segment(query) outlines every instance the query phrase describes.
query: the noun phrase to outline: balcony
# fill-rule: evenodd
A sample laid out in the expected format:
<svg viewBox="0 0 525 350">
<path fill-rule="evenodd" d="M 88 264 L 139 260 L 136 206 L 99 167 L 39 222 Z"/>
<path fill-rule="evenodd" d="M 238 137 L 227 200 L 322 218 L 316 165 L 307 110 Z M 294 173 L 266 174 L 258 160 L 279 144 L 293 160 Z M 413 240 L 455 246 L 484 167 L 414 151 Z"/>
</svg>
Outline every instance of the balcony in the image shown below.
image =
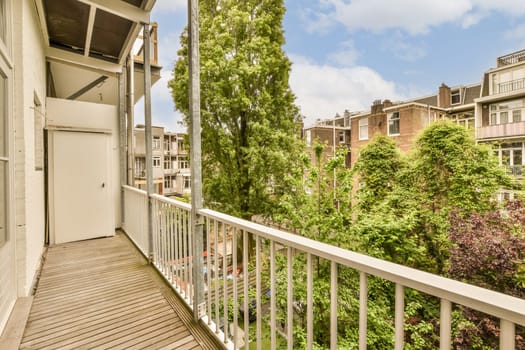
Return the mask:
<svg viewBox="0 0 525 350">
<path fill-rule="evenodd" d="M 82 349 L 86 348 L 139 349 L 149 348 L 190 349 L 216 349 L 217 345 L 204 328 L 193 320 L 193 316 L 125 236 L 121 232 L 113 237 L 57 245 L 49 247 L 45 262 L 19 349 Z"/>
<path fill-rule="evenodd" d="M 477 139 L 490 139 L 507 138 L 525 136 L 525 121 L 520 122 L 501 124 L 486 126 L 477 129 Z"/>
<path fill-rule="evenodd" d="M 525 78 L 520 78 L 522 79 L 518 79 L 506 82 L 499 83 L 497 86 L 497 92 L 494 93 L 497 94 L 507 93 L 523 89 L 525 88 Z"/>
<path fill-rule="evenodd" d="M 202 326 L 208 327 L 226 349 L 239 349 L 248 343 L 259 348 L 294 348 L 294 327 L 305 327 L 307 349 L 314 345 L 314 319 L 321 316 L 313 313 L 314 290 L 331 298 L 324 317 L 330 320 L 330 328 L 325 330 L 332 349 L 336 349 L 338 340 L 338 311 L 345 294 L 359 295 L 356 330 L 359 335 L 359 349 L 367 349 L 367 320 L 370 316 L 367 309 L 369 279 L 380 279 L 390 282 L 395 293 L 393 320 L 395 325 L 395 349 L 403 349 L 405 332 L 405 290 L 412 289 L 440 300 L 441 308 L 439 337 L 442 349 L 451 349 L 451 311 L 461 304 L 501 319 L 500 349 L 514 349 L 515 325 L 525 326 L 525 300 L 520 299 L 356 253 L 206 209 L 199 211 L 204 221 L 204 247 L 201 260 L 192 257 L 202 255 L 194 252 L 191 226 L 191 205 L 152 194 L 149 199 L 145 192 L 124 185 L 125 218 L 123 227 L 133 242 L 145 255 L 152 254 L 154 266 L 189 308 L 197 307 Z M 306 262 L 305 281 L 306 295 L 296 295 L 293 264 L 301 259 Z M 329 264 L 330 286 L 316 286 L 314 262 L 319 259 Z M 353 290 L 341 290 L 338 283 L 344 271 L 352 270 L 358 275 L 357 284 Z M 150 202 L 154 218 L 152 236 L 148 237 L 147 209 Z M 298 310 L 303 310 L 305 319 L 298 320 Z M 277 261 L 284 262 L 284 268 L 277 270 Z M 277 292 L 281 293 L 281 300 L 277 300 Z M 250 236 L 254 244 L 250 248 Z"/>
<path fill-rule="evenodd" d="M 525 50 L 520 50 L 522 51 L 515 52 L 508 55 L 502 56 L 498 58 L 497 59 L 497 68 L 502 67 L 508 65 L 514 64 L 520 62 L 525 61 Z"/>
</svg>

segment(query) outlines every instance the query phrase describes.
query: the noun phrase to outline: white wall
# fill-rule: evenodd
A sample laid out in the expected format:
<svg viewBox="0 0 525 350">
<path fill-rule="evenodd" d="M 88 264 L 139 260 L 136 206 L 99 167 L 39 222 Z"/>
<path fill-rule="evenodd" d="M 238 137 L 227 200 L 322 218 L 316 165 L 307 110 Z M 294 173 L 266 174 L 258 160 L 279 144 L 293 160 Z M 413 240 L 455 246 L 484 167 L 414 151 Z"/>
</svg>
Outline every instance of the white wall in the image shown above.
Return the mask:
<svg viewBox="0 0 525 350">
<path fill-rule="evenodd" d="M 115 218 L 114 228 L 120 227 L 121 220 L 120 201 L 120 190 L 119 145 L 118 118 L 118 108 L 116 106 L 52 98 L 47 98 L 47 127 L 64 127 L 76 129 L 94 129 L 107 130 L 111 132 L 111 162 L 112 166 L 110 170 L 112 194 L 112 201 L 114 202 Z"/>
<path fill-rule="evenodd" d="M 15 92 L 14 96 L 15 116 L 15 166 L 16 244 L 18 296 L 24 296 L 30 294 L 36 272 L 40 264 L 44 241 L 45 224 L 44 201 L 44 174 L 42 170 L 35 170 L 35 140 L 34 136 L 35 96 L 43 102 L 45 95 L 45 64 L 44 45 L 34 3 L 30 0 L 13 1 L 15 17 L 13 24 L 15 63 Z M 40 112 L 45 113 L 45 106 L 43 105 Z"/>
</svg>

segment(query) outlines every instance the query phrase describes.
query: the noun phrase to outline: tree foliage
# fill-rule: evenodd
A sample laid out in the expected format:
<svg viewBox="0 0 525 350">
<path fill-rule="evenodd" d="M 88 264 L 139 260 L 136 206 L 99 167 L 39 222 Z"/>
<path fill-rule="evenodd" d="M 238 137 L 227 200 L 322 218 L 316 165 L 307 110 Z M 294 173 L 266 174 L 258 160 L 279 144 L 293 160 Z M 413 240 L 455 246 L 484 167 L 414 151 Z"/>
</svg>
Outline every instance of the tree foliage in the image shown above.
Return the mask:
<svg viewBox="0 0 525 350">
<path fill-rule="evenodd" d="M 284 43 L 282 22 L 285 11 L 283 0 L 248 0 L 244 1 L 224 0 L 201 0 L 200 5 L 201 96 L 203 191 L 207 205 L 231 214 L 248 218 L 255 214 L 271 215 L 276 204 L 281 196 L 290 192 L 294 183 L 293 178 L 301 174 L 301 164 L 298 155 L 300 145 L 297 139 L 298 131 L 298 113 L 288 81 L 291 64 L 281 48 Z M 177 109 L 188 117 L 188 42 L 186 33 L 181 36 L 182 47 L 169 84 Z"/>
</svg>

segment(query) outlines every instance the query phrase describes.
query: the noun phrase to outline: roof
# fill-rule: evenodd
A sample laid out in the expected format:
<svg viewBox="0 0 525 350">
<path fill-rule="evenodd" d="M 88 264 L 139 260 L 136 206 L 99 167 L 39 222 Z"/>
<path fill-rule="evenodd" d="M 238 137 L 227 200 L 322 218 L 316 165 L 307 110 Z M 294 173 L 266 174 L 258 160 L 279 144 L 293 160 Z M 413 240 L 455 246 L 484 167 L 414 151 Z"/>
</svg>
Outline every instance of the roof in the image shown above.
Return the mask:
<svg viewBox="0 0 525 350">
<path fill-rule="evenodd" d="M 98 69 L 118 73 L 121 65 L 127 57 L 143 25 L 150 22 L 150 11 L 156 0 L 114 0 L 110 1 L 100 0 L 36 0 L 37 8 L 43 33 L 48 46 L 46 56 L 51 59 L 73 63 Z"/>
</svg>

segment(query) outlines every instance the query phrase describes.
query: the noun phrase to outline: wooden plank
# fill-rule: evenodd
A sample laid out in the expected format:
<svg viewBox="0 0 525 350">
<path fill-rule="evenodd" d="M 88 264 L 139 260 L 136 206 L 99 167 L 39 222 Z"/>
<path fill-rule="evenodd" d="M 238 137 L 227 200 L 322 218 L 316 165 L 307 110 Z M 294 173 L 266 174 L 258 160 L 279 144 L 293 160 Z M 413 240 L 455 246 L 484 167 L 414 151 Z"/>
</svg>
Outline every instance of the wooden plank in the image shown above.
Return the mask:
<svg viewBox="0 0 525 350">
<path fill-rule="evenodd" d="M 125 236 L 118 233 L 115 237 L 68 243 L 49 247 L 32 308 L 27 322 L 20 349 L 105 348 L 140 349 L 145 348 L 216 349 L 212 342 L 202 339 L 202 333 L 196 330 L 200 324 L 192 324 L 186 310 L 181 319 L 179 312 L 187 307 L 177 299 L 167 300 L 175 297 L 175 295 Z M 197 332 L 201 339 L 196 339 Z"/>
<path fill-rule="evenodd" d="M 7 350 L 11 350 L 18 349 L 24 332 L 24 328 L 30 312 L 33 296 L 18 298 L 15 304 L 14 308 L 4 329 L 4 333 L 0 338 L 0 349 Z"/>
</svg>

